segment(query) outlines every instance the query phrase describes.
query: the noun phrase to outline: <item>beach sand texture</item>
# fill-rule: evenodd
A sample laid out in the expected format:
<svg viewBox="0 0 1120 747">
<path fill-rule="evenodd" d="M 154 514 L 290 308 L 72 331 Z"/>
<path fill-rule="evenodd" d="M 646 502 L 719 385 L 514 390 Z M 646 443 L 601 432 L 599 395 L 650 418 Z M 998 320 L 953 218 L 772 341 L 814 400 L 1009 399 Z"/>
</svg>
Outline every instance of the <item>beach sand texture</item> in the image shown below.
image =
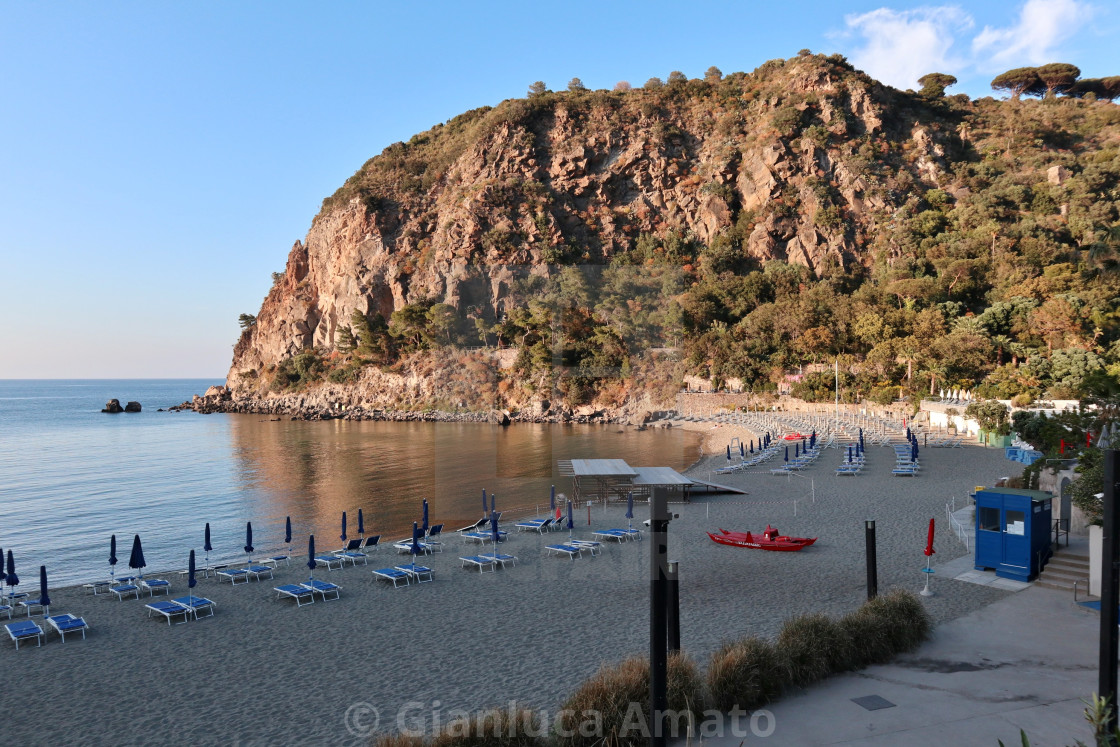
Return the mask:
<svg viewBox="0 0 1120 747">
<path fill-rule="evenodd" d="M 4 644 L 5 743 L 37 745 L 77 739 L 88 745 L 217 744 L 367 744 L 368 713 L 348 727 L 346 712 L 356 702 L 378 708 L 381 730 L 394 730 L 402 706 L 411 728 L 456 709 L 476 709 L 516 702 L 554 714 L 568 694 L 603 663 L 648 652 L 648 542 L 605 545 L 602 556 L 573 560 L 544 556 L 544 546 L 567 537 L 567 533 L 512 533 L 501 549 L 521 559 L 517 566 L 485 574 L 461 568 L 459 558 L 479 549 L 446 533 L 443 552 L 422 560 L 436 571 L 435 582 L 396 589 L 372 577 L 371 569 L 410 561 L 384 545 L 370 557 L 370 565 L 314 574 L 342 586 L 341 599 L 297 608 L 291 600 L 277 600 L 271 587 L 308 578 L 302 558 L 276 570 L 276 580 L 236 585 L 201 578 L 194 592 L 218 602 L 216 616 L 171 627 L 159 616 L 147 620 L 144 602 L 84 593 L 78 588 L 52 590 L 52 612 L 83 615 L 93 628 L 87 640 L 69 639 L 63 645 L 52 632 L 43 648 Z M 866 469 L 857 477 L 835 477 L 843 450 L 829 449 L 801 476 L 740 473 L 719 476 L 715 481 L 748 489 L 749 496 L 700 496 L 690 504 L 674 504 L 668 555 L 681 563 L 681 645 L 700 665 L 724 641 L 747 634 L 773 635 L 787 617 L 804 612 L 847 613 L 865 600 L 864 519 L 877 520 L 880 590 L 922 587 L 927 520 L 938 518 L 936 563 L 965 554 L 943 521 L 945 503 L 954 495 L 958 506 L 975 485 L 990 484 L 1011 469 L 999 449 L 924 449 L 919 477 L 892 477 L 893 450 L 868 446 Z M 719 528 L 759 531 L 769 522 L 786 534 L 821 538 L 801 553 L 770 553 L 716 545 L 703 532 Z M 936 620 L 950 620 L 1007 595 L 1000 590 L 934 577 L 935 596 L 924 601 Z M 625 505 L 593 506 L 590 528 L 585 505 L 575 510 L 575 537 L 589 539 L 594 529 L 626 526 Z M 696 464 L 691 472 L 701 479 L 726 461 L 719 456 Z M 174 597 L 187 593 L 185 581 L 171 573 Z M 637 505 L 635 526 L 649 515 L 645 505 Z M 320 552 L 338 544 L 317 536 Z"/>
</svg>

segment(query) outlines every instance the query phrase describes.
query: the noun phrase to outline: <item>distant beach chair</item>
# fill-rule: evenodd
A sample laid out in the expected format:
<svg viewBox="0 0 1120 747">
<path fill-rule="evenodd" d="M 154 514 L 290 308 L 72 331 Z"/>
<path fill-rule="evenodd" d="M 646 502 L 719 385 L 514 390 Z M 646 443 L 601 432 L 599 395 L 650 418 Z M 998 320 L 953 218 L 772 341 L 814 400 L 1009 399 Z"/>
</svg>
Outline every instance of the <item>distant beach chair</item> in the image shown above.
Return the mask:
<svg viewBox="0 0 1120 747">
<path fill-rule="evenodd" d="M 115 586 L 111 586 L 109 590 L 117 595 L 118 599 L 123 601 L 124 598 L 128 595 L 133 595 L 139 600 L 139 587 L 133 584 L 120 584 Z"/>
<path fill-rule="evenodd" d="M 42 605 L 40 599 L 24 599 L 18 603 L 20 608 L 24 609 L 29 617 L 36 614 L 49 614 L 49 605 Z"/>
<path fill-rule="evenodd" d="M 0 603 L 0 614 L 4 614 L 6 613 L 9 620 L 12 619 L 12 610 L 11 606 Z"/>
<path fill-rule="evenodd" d="M 527 520 L 513 524 L 519 532 L 526 531 L 535 531 L 543 534 L 544 529 L 549 529 L 553 523 L 553 519 L 551 518 Z"/>
<path fill-rule="evenodd" d="M 80 631 L 84 641 L 86 630 L 90 627 L 83 618 L 67 613 L 45 617 L 47 621 L 59 635 L 64 644 L 66 632 L 72 633 Z"/>
<path fill-rule="evenodd" d="M 426 542 L 436 544 L 441 544 L 437 541 L 442 537 L 442 531 L 445 525 L 441 523 L 439 524 L 434 524 L 430 526 L 424 538 Z"/>
<path fill-rule="evenodd" d="M 302 585 L 296 584 L 286 584 L 273 588 L 277 593 L 277 599 L 285 596 L 295 599 L 298 607 L 303 605 L 305 599 L 308 604 L 314 603 L 314 594 L 312 590 Z"/>
<path fill-rule="evenodd" d="M 618 541 L 620 544 L 628 539 L 629 539 L 621 530 L 615 529 L 609 529 L 607 530 L 600 530 L 592 532 L 593 536 L 601 537 L 605 539 L 612 539 Z"/>
<path fill-rule="evenodd" d="M 109 581 L 99 581 L 95 582 L 83 584 L 83 588 L 91 591 L 95 595 L 99 594 L 102 591 L 106 591 L 113 583 Z"/>
<path fill-rule="evenodd" d="M 482 544 L 493 541 L 492 532 L 476 531 L 474 532 L 470 532 L 462 533 L 461 536 L 465 539 Z M 500 532 L 500 536 L 505 534 L 504 532 Z"/>
<path fill-rule="evenodd" d="M 261 565 L 251 565 L 244 569 L 249 576 L 258 581 L 262 579 L 266 574 L 269 579 L 274 578 L 273 568 L 271 566 Z"/>
<path fill-rule="evenodd" d="M 409 585 L 409 575 L 394 568 L 382 568 L 371 571 L 377 577 L 392 582 L 395 589 L 402 580 L 406 586 Z"/>
<path fill-rule="evenodd" d="M 471 567 L 477 567 L 481 573 L 488 569 L 492 572 L 496 570 L 496 562 L 493 558 L 480 556 L 459 556 L 464 568 Z"/>
<path fill-rule="evenodd" d="M 455 530 L 461 534 L 474 531 L 486 525 L 489 521 L 489 517 L 483 517 L 474 523 L 465 527 Z"/>
<path fill-rule="evenodd" d="M 37 642 L 37 646 L 41 646 L 43 635 L 42 629 L 38 624 L 33 621 L 27 620 L 5 624 L 5 627 L 10 637 L 15 643 L 18 651 L 20 642 L 31 638 L 35 638 Z"/>
<path fill-rule="evenodd" d="M 566 555 L 573 560 L 582 555 L 582 548 L 568 544 L 559 544 L 546 546 L 546 555 Z"/>
<path fill-rule="evenodd" d="M 290 554 L 286 554 L 284 555 L 280 555 L 270 556 L 259 560 L 258 563 L 276 566 L 281 562 L 285 562 L 286 566 L 290 567 Z"/>
<path fill-rule="evenodd" d="M 339 557 L 333 556 L 321 555 L 314 558 L 317 564 L 321 564 L 327 567 L 328 571 L 335 569 L 335 564 L 340 570 L 343 566 L 343 561 Z"/>
<path fill-rule="evenodd" d="M 324 602 L 331 598 L 338 600 L 341 587 L 330 582 L 321 581 L 316 579 L 311 579 L 307 582 L 300 583 L 300 585 L 311 591 L 320 594 Z M 334 597 L 329 597 L 332 593 Z"/>
<path fill-rule="evenodd" d="M 360 559 L 363 564 L 368 564 L 368 558 L 361 550 L 364 540 L 359 537 L 358 539 L 350 540 L 344 548 L 333 554 L 343 561 L 349 561 L 355 566 Z"/>
<path fill-rule="evenodd" d="M 411 580 L 415 580 L 418 584 L 434 581 L 434 572 L 430 567 L 411 564 L 409 565 L 397 566 L 396 569 L 407 574 Z"/>
<path fill-rule="evenodd" d="M 207 616 L 213 616 L 217 605 L 213 601 L 206 598 L 191 595 L 191 596 L 176 598 L 173 602 L 190 610 L 195 620 L 199 619 L 199 612 L 204 610 L 208 612 Z"/>
<path fill-rule="evenodd" d="M 516 565 L 517 560 L 516 556 L 495 552 L 491 553 L 484 553 L 479 556 L 480 558 L 493 561 L 500 564 L 504 568 L 507 563 L 514 565 Z"/>
<path fill-rule="evenodd" d="M 597 541 L 577 540 L 573 539 L 567 543 L 578 548 L 587 549 L 592 556 L 601 555 L 602 551 L 602 543 Z"/>
<path fill-rule="evenodd" d="M 169 595 L 170 582 L 163 579 L 140 579 L 140 586 L 144 589 L 148 590 L 150 597 L 154 597 L 156 590 L 162 590 L 165 595 Z"/>
<path fill-rule="evenodd" d="M 248 570 L 242 569 L 227 568 L 216 573 L 220 580 L 223 579 L 229 580 L 232 585 L 236 585 L 240 579 L 243 583 L 248 583 L 249 579 Z"/>
<path fill-rule="evenodd" d="M 394 543 L 393 547 L 397 550 L 399 554 L 407 554 L 411 552 L 413 542 L 410 537 L 409 539 L 404 539 Z M 424 541 L 417 540 L 417 544 L 421 550 L 421 554 L 431 554 L 436 547 Z"/>
<path fill-rule="evenodd" d="M 363 550 L 375 550 L 378 545 L 381 535 L 371 535 L 373 536 L 366 537 L 363 546 Z"/>
<path fill-rule="evenodd" d="M 148 615 L 149 619 L 154 612 L 163 615 L 167 620 L 169 627 L 172 623 L 172 618 L 177 615 L 181 615 L 183 618 L 182 622 L 186 622 L 191 614 L 191 610 L 183 605 L 168 601 L 161 600 L 146 604 L 145 608 L 149 610 Z"/>
<path fill-rule="evenodd" d="M 905 467 L 897 467 L 892 470 L 892 474 L 896 476 L 916 476 L 917 472 L 917 468 Z"/>
</svg>

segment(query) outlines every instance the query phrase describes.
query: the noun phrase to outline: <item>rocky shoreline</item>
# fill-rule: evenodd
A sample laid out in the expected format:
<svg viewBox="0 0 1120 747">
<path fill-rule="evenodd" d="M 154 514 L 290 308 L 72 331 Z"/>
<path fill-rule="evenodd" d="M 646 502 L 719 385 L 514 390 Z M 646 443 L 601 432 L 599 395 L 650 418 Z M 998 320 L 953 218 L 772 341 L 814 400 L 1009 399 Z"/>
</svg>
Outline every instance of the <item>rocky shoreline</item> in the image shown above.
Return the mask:
<svg viewBox="0 0 1120 747">
<path fill-rule="evenodd" d="M 644 428 L 658 417 L 658 412 L 646 409 L 636 413 L 630 409 L 582 407 L 574 409 L 563 406 L 553 408 L 549 402 L 541 402 L 532 410 L 451 411 L 434 409 L 406 410 L 350 404 L 320 393 L 291 394 L 273 398 L 235 397 L 227 387 L 213 386 L 204 395 L 195 395 L 190 401 L 171 407 L 168 411 L 191 411 L 202 414 L 225 413 L 268 415 L 308 421 L 339 420 L 356 420 L 438 422 L 477 422 L 507 426 L 511 423 L 596 424 L 624 424 Z"/>
</svg>

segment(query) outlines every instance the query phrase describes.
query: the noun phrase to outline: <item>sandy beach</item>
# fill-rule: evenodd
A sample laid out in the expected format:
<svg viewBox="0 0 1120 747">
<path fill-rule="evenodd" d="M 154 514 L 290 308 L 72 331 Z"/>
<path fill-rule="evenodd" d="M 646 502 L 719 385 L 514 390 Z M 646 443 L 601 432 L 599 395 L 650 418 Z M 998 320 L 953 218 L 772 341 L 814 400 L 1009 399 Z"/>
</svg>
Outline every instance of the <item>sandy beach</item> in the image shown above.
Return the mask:
<svg viewBox="0 0 1120 747">
<path fill-rule="evenodd" d="M 218 603 L 215 617 L 169 627 L 161 617 L 148 618 L 142 602 L 89 594 L 78 588 L 52 590 L 52 612 L 83 615 L 93 628 L 87 639 L 60 641 L 52 632 L 45 647 L 4 645 L 5 740 L 13 744 L 52 744 L 77 738 L 90 745 L 213 744 L 367 744 L 377 710 L 379 731 L 418 727 L 454 716 L 452 710 L 521 704 L 555 713 L 566 696 L 601 664 L 648 651 L 648 542 L 605 545 L 602 556 L 571 560 L 545 556 L 545 547 L 568 533 L 512 533 L 501 549 L 521 559 L 517 566 L 485 574 L 461 568 L 459 557 L 479 551 L 453 534 L 445 535 L 444 551 L 423 561 L 435 570 L 435 582 L 396 589 L 372 577 L 371 569 L 409 561 L 383 545 L 368 565 L 315 574 L 343 586 L 340 600 L 296 608 L 291 600 L 277 600 L 271 587 L 308 578 L 302 557 L 276 571 L 276 580 L 237 585 L 201 578 L 194 592 Z M 701 666 L 722 641 L 749 633 L 773 635 L 786 617 L 803 612 L 847 613 L 865 600 L 864 519 L 877 520 L 880 588 L 921 588 L 927 520 L 938 518 L 937 562 L 966 553 L 943 522 L 945 503 L 1014 470 L 999 449 L 923 449 L 919 477 L 892 477 L 893 450 L 869 445 L 864 473 L 851 478 L 833 475 L 844 453 L 832 448 L 801 475 L 776 477 L 767 471 L 721 475 L 717 481 L 749 490 L 746 496 L 703 496 L 672 508 L 681 516 L 670 525 L 670 557 L 681 562 L 682 646 Z M 703 534 L 716 528 L 761 530 L 768 522 L 790 535 L 819 536 L 817 544 L 800 553 L 771 553 L 718 546 Z M 1006 592 L 935 577 L 936 596 L 924 601 L 937 621 L 954 619 L 1005 596 Z M 626 525 L 623 504 L 600 505 L 575 511 L 575 536 L 590 539 L 593 530 Z M 726 461 L 720 456 L 700 460 L 690 471 L 701 480 Z M 185 581 L 173 573 L 173 597 L 187 593 Z M 635 525 L 647 516 L 644 506 L 636 506 Z M 319 549 L 336 549 L 322 536 Z M 23 591 L 36 592 L 29 575 Z"/>
</svg>

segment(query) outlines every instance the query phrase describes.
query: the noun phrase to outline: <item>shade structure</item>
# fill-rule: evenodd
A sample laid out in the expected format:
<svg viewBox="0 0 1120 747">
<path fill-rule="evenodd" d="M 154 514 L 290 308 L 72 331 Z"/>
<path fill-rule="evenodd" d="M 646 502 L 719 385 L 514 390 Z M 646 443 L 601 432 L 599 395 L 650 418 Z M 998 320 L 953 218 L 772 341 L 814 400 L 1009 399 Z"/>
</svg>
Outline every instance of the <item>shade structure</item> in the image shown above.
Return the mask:
<svg viewBox="0 0 1120 747">
<path fill-rule="evenodd" d="M 625 515 L 628 520 L 628 528 L 632 530 L 633 508 L 633 492 L 629 491 L 627 499 L 627 510 Z"/>
<path fill-rule="evenodd" d="M 11 589 L 19 585 L 20 581 L 16 573 L 13 553 L 10 548 L 7 552 L 7 565 L 5 582 Z"/>
<path fill-rule="evenodd" d="M 290 516 L 287 516 L 285 526 L 285 544 L 291 545 L 292 539 L 292 532 L 291 521 Z"/>
<path fill-rule="evenodd" d="M 195 551 L 192 549 L 189 554 L 188 563 L 188 584 L 190 601 L 193 603 L 193 589 L 197 585 L 196 572 L 196 562 Z"/>
<path fill-rule="evenodd" d="M 935 521 L 932 517 L 929 522 L 927 537 L 927 543 L 924 554 L 928 557 L 936 553 L 933 547 L 935 530 Z"/>
<path fill-rule="evenodd" d="M 341 517 L 341 530 L 340 539 L 344 544 L 347 539 L 347 516 L 344 510 Z"/>
<path fill-rule="evenodd" d="M 364 520 L 363 511 L 360 507 L 358 510 L 358 515 L 357 530 L 360 537 L 364 538 Z"/>
<path fill-rule="evenodd" d="M 209 566 L 208 557 L 208 553 L 213 550 L 211 542 L 211 533 L 208 521 L 205 525 L 204 534 L 204 551 L 206 554 L 205 558 L 207 566 Z"/>
<path fill-rule="evenodd" d="M 110 552 L 108 561 L 110 566 L 111 583 L 115 576 L 115 565 L 117 564 L 118 560 L 116 553 L 116 539 L 115 535 L 111 535 L 110 546 Z M 0 561 L 2 561 L 2 555 L 0 555 Z"/>
<path fill-rule="evenodd" d="M 487 494 L 485 489 L 482 490 L 482 495 L 483 515 L 488 517 L 489 513 L 489 507 L 487 498 Z"/>
<path fill-rule="evenodd" d="M 48 592 L 47 573 L 45 566 L 40 566 L 40 595 L 39 604 L 45 609 L 50 605 L 50 601 Z"/>
<path fill-rule="evenodd" d="M 428 501 L 424 498 L 422 505 L 422 516 L 421 533 L 426 536 L 429 528 L 429 508 Z"/>
<path fill-rule="evenodd" d="M 0 589 L 2 589 L 2 586 L 6 578 L 6 575 L 4 567 L 4 554 L 2 549 L 0 549 Z"/>
<path fill-rule="evenodd" d="M 253 543 L 253 535 L 251 522 L 247 522 L 246 527 L 246 542 L 243 550 L 250 556 L 247 560 L 251 566 L 251 555 L 254 550 Z"/>
<path fill-rule="evenodd" d="M 142 577 L 142 570 L 146 564 L 139 535 L 135 534 L 129 561 L 129 567 L 138 571 Z"/>
<path fill-rule="evenodd" d="M 498 526 L 498 517 L 496 511 L 492 511 L 490 517 L 492 540 L 496 547 L 497 543 L 501 542 L 501 538 Z"/>
</svg>

